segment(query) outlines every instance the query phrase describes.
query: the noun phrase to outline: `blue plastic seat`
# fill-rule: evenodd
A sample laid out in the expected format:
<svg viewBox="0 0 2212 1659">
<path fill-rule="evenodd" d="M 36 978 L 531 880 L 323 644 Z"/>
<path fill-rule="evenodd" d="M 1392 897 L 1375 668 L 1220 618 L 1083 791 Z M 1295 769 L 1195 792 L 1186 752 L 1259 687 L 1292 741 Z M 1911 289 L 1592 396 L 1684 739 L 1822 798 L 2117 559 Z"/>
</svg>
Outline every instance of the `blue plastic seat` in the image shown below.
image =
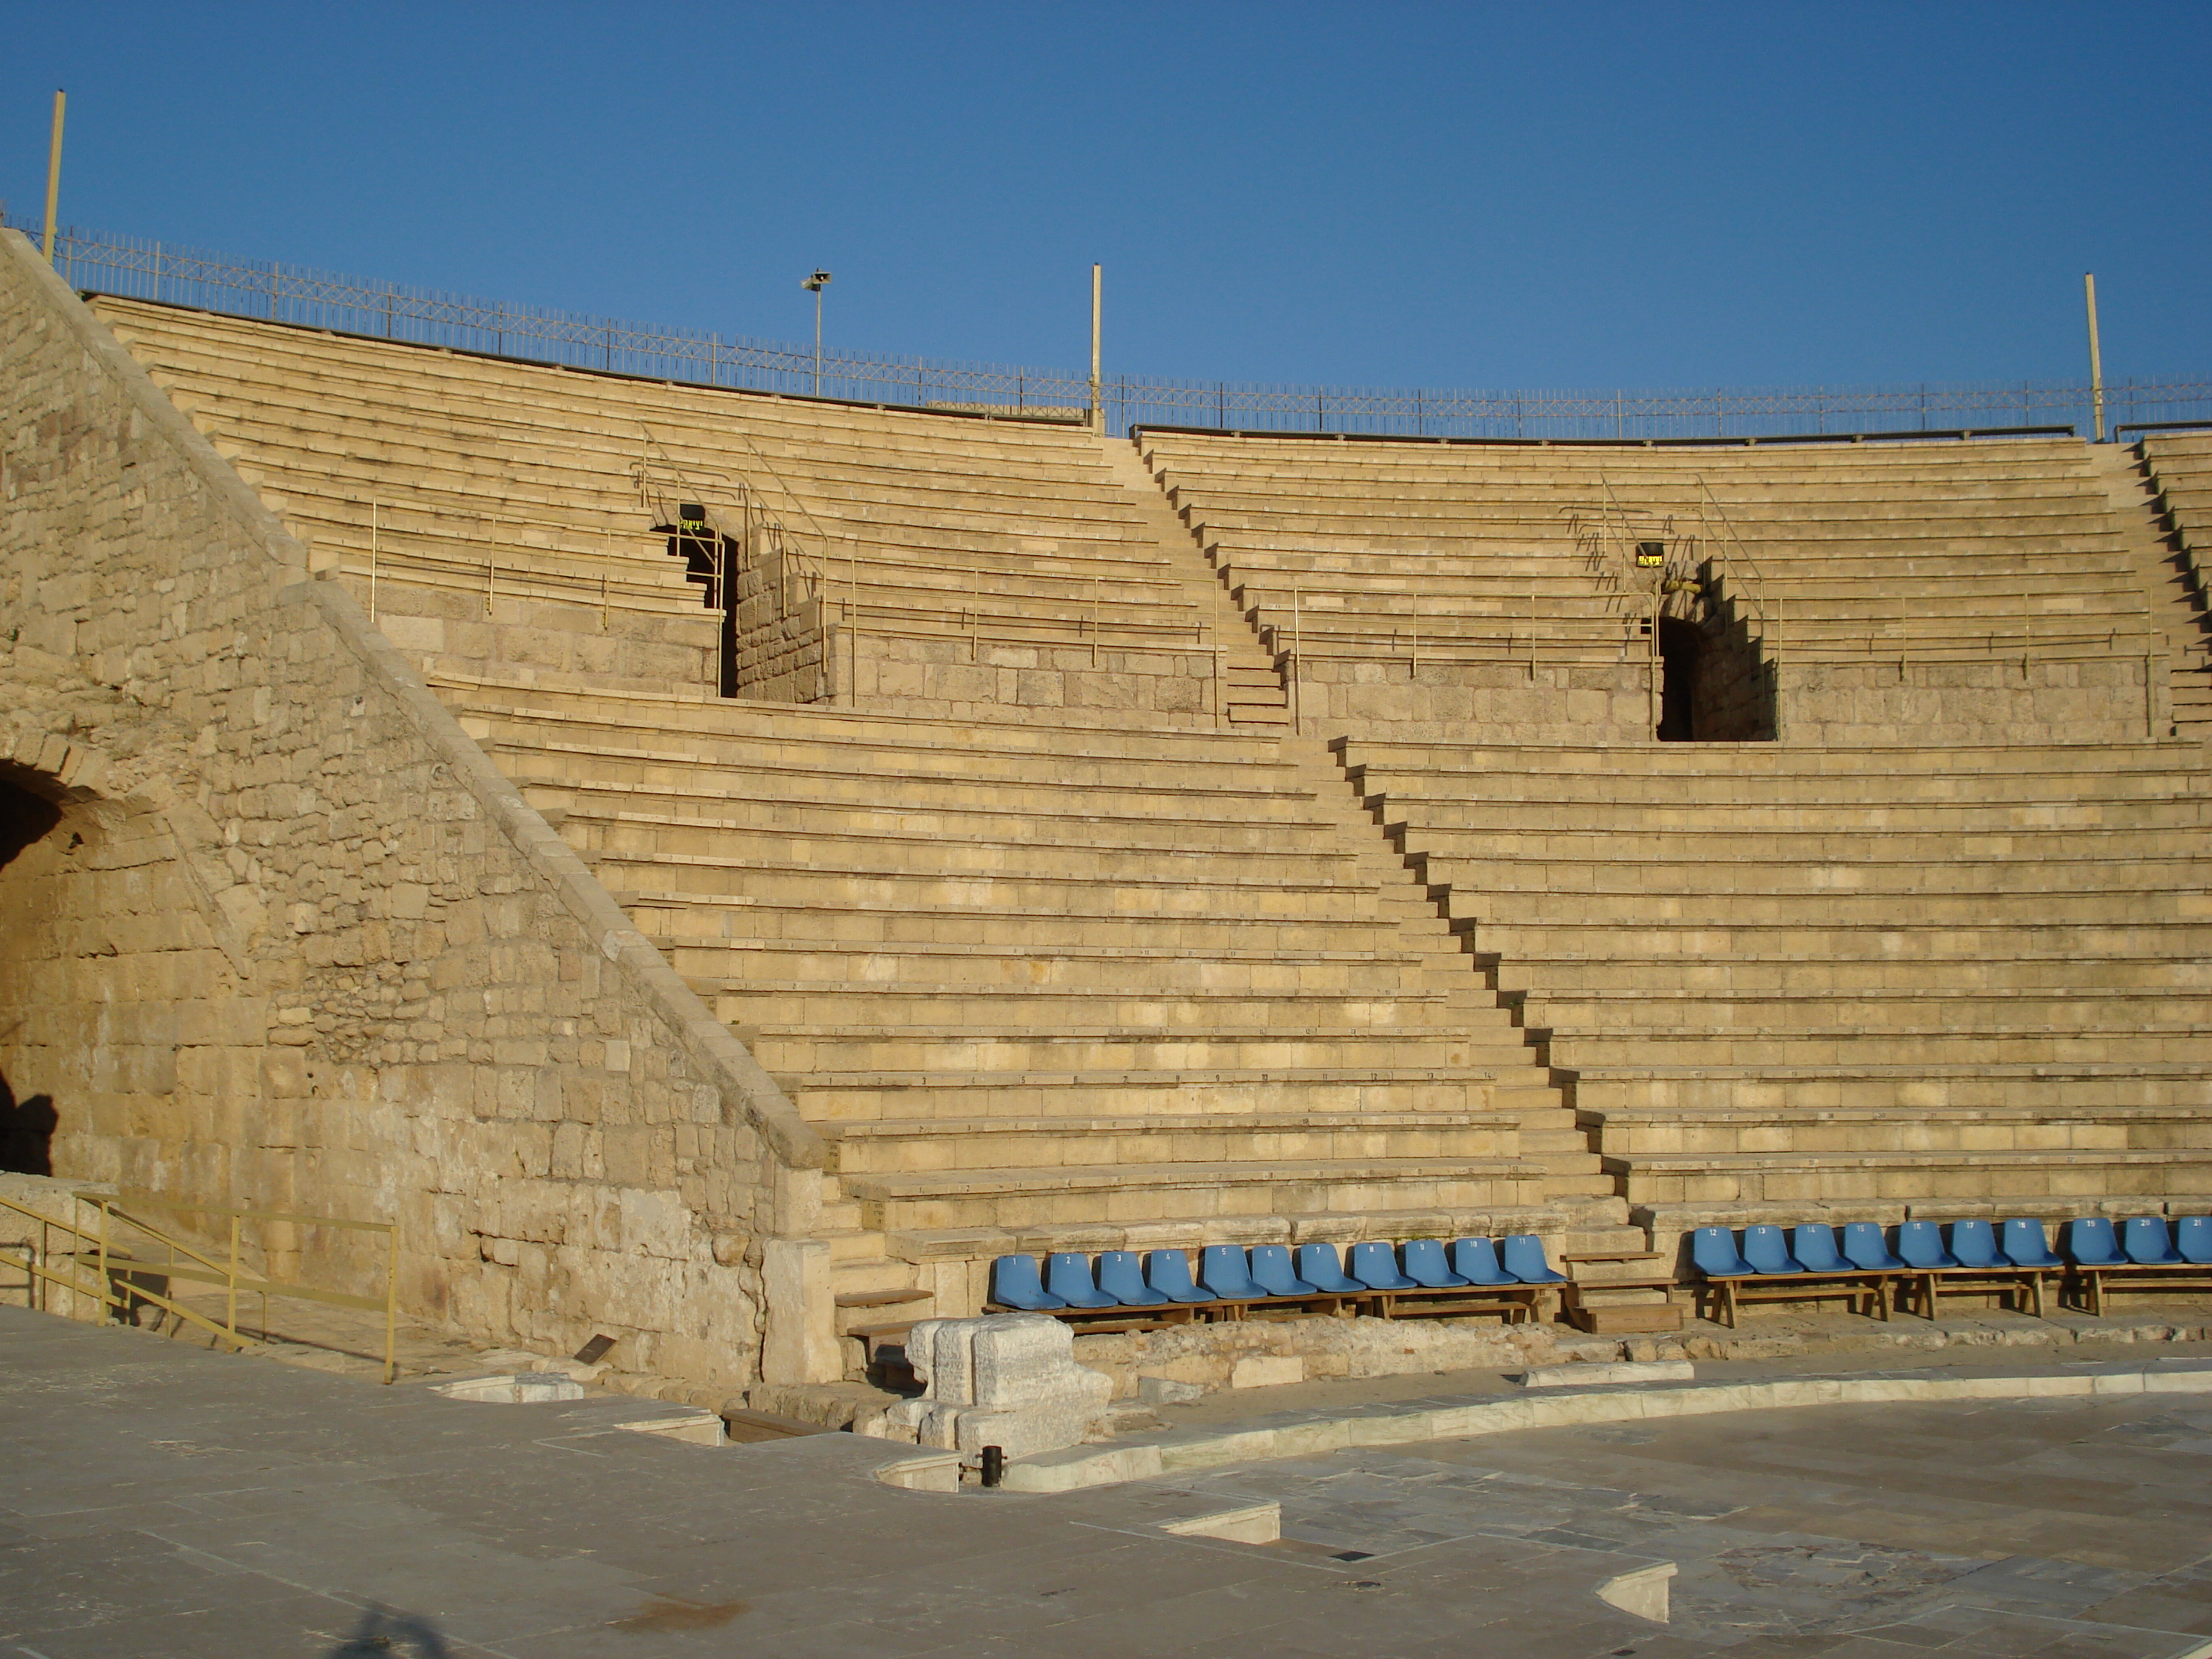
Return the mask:
<svg viewBox="0 0 2212 1659">
<path fill-rule="evenodd" d="M 1565 1283 L 1567 1277 L 1550 1267 L 1540 1237 L 1533 1234 L 1508 1236 L 1503 1240 L 1502 1263 L 1504 1270 L 1526 1285 Z"/>
<path fill-rule="evenodd" d="M 1399 1272 L 1393 1246 L 1388 1242 L 1369 1241 L 1353 1243 L 1351 1249 L 1348 1268 L 1351 1276 L 1370 1289 L 1382 1291 L 1405 1291 L 1420 1288 L 1417 1282 Z"/>
<path fill-rule="evenodd" d="M 2068 1224 L 2068 1250 L 2076 1265 L 2093 1267 L 2121 1267 L 2130 1264 L 2121 1250 L 2112 1221 L 2106 1217 L 2077 1218 Z"/>
<path fill-rule="evenodd" d="M 1200 1278 L 1200 1285 L 1222 1300 L 1243 1301 L 1264 1299 L 1269 1292 L 1252 1279 L 1244 1249 L 1231 1244 L 1203 1247 Z"/>
<path fill-rule="evenodd" d="M 1519 1283 L 1500 1266 L 1493 1242 L 1487 1237 L 1455 1240 L 1450 1249 L 1451 1266 L 1455 1273 L 1472 1285 L 1497 1285 Z"/>
<path fill-rule="evenodd" d="M 2064 1267 L 2063 1259 L 2051 1251 L 2042 1223 L 2032 1218 L 2014 1218 L 2004 1221 L 2002 1234 L 2003 1254 L 2014 1265 L 2023 1267 L 2055 1269 Z"/>
<path fill-rule="evenodd" d="M 1843 1253 L 1861 1271 L 1895 1271 L 1904 1269 L 1907 1264 L 1887 1249 L 1881 1224 L 1868 1221 L 1845 1224 L 1843 1237 Z"/>
<path fill-rule="evenodd" d="M 1000 1305 L 1033 1311 L 1044 1311 L 1066 1307 L 1063 1298 L 1047 1291 L 1041 1282 L 1038 1261 L 1033 1255 L 1008 1255 L 994 1259 L 992 1267 L 992 1300 Z"/>
<path fill-rule="evenodd" d="M 1355 1294 L 1366 1288 L 1345 1274 L 1338 1247 L 1323 1242 L 1300 1245 L 1296 1256 L 1298 1276 L 1320 1291 L 1333 1294 Z"/>
<path fill-rule="evenodd" d="M 1707 1226 L 1696 1229 L 1692 1235 L 1692 1261 L 1708 1279 L 1753 1277 L 1757 1270 L 1739 1253 L 1733 1231 L 1724 1227 Z"/>
<path fill-rule="evenodd" d="M 1181 1250 L 1160 1249 L 1149 1252 L 1146 1258 L 1146 1278 L 1150 1286 L 1176 1304 L 1203 1304 L 1214 1302 L 1217 1298 L 1210 1292 L 1199 1289 L 1192 1281 L 1188 1257 Z"/>
<path fill-rule="evenodd" d="M 1449 1269 L 1443 1241 L 1427 1239 L 1407 1241 L 1401 1249 L 1401 1267 L 1406 1275 L 1425 1288 L 1465 1288 L 1470 1282 Z"/>
<path fill-rule="evenodd" d="M 1759 1275 L 1783 1275 L 1802 1273 L 1808 1270 L 1789 1253 L 1786 1237 L 1782 1228 L 1770 1224 L 1747 1226 L 1743 1232 L 1742 1256 Z"/>
<path fill-rule="evenodd" d="M 1293 1269 L 1290 1249 L 1285 1245 L 1260 1245 L 1250 1249 L 1250 1279 L 1271 1297 L 1301 1297 L 1314 1294 L 1316 1287 L 1298 1277 Z"/>
<path fill-rule="evenodd" d="M 1071 1308 L 1104 1308 L 1117 1305 L 1115 1297 L 1100 1291 L 1094 1281 L 1090 1261 L 1085 1255 L 1068 1253 L 1054 1253 L 1048 1256 L 1045 1289 Z"/>
<path fill-rule="evenodd" d="M 1105 1251 L 1098 1257 L 1097 1280 L 1099 1290 L 1113 1297 L 1118 1306 L 1153 1306 L 1169 1304 L 1170 1297 L 1144 1284 L 1141 1257 L 1136 1251 Z"/>
<path fill-rule="evenodd" d="M 2212 1217 L 2177 1217 L 2173 1228 L 2175 1249 L 2185 1261 L 2193 1264 L 2212 1266 Z"/>
<path fill-rule="evenodd" d="M 1986 1219 L 1965 1219 L 1951 1224 L 1949 1243 L 1951 1253 L 1962 1267 L 1980 1269 L 2008 1268 L 2014 1265 L 1998 1249 L 1994 1230 Z"/>
<path fill-rule="evenodd" d="M 1833 1227 L 1826 1224 L 1801 1224 L 1793 1230 L 1793 1250 L 1794 1257 L 1808 1272 L 1819 1274 L 1849 1273 L 1855 1271 L 1854 1265 L 1839 1253 Z"/>
<path fill-rule="evenodd" d="M 2155 1217 L 2128 1218 L 2124 1226 L 2124 1246 L 2127 1255 L 2135 1264 L 2147 1266 L 2185 1266 L 2185 1259 L 2173 1251 L 2164 1219 Z"/>
<path fill-rule="evenodd" d="M 1923 1270 L 1949 1269 L 1960 1264 L 1944 1246 L 1940 1224 L 1929 1221 L 1907 1221 L 1899 1224 L 1896 1252 L 1909 1267 Z"/>
</svg>

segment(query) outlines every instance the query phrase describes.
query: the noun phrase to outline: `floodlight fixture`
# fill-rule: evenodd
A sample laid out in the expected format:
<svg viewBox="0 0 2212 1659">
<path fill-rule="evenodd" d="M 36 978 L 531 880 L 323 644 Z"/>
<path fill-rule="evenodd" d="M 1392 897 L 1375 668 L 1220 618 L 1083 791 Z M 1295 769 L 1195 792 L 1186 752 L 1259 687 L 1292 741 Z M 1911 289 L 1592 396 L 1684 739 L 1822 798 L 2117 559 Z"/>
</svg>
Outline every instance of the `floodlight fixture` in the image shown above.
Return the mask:
<svg viewBox="0 0 2212 1659">
<path fill-rule="evenodd" d="M 813 387 L 813 394 L 819 397 L 821 391 L 822 355 L 822 289 L 832 281 L 831 272 L 817 267 L 811 275 L 802 280 L 802 288 L 813 294 L 815 301 L 815 337 Z"/>
</svg>

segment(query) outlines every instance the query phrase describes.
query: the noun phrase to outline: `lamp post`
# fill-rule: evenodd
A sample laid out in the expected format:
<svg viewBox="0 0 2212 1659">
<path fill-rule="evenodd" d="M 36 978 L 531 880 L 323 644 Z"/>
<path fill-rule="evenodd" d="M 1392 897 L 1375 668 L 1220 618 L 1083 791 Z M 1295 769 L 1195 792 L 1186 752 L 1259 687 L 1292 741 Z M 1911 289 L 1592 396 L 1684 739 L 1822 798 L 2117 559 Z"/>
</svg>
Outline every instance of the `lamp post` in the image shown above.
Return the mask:
<svg viewBox="0 0 2212 1659">
<path fill-rule="evenodd" d="M 822 289 L 832 281 L 831 272 L 817 268 L 802 282 L 802 288 L 812 293 L 815 300 L 815 325 L 813 394 L 818 397 L 821 392 L 822 355 Z"/>
<path fill-rule="evenodd" d="M 45 208 L 43 254 L 50 266 L 53 265 L 65 106 L 65 91 L 58 88 L 54 94 L 49 165 Z"/>
<path fill-rule="evenodd" d="M 2092 388 L 2095 441 L 2102 444 L 2106 437 L 2104 388 L 2102 380 L 2095 286 L 2094 273 L 2085 273 L 2084 280 L 2089 352 L 2092 376 Z"/>
</svg>

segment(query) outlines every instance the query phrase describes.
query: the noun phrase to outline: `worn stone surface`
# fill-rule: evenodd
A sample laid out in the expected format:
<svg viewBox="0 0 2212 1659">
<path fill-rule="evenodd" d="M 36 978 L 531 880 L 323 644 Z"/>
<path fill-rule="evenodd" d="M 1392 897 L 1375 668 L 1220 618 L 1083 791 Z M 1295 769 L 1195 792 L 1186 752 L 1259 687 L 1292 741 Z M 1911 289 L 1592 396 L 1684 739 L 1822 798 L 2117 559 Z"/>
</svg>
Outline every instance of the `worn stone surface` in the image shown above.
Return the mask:
<svg viewBox="0 0 2212 1659">
<path fill-rule="evenodd" d="M 52 1151 L 58 1172 L 249 1206 L 398 1221 L 406 1305 L 472 1334 L 566 1352 L 600 1328 L 623 1337 L 628 1364 L 741 1382 L 755 1372 L 763 1316 L 757 1254 L 714 1249 L 803 1227 L 805 1182 L 786 1179 L 811 1140 L 776 1090 L 692 998 L 334 585 L 12 234 L 0 237 L 1 498 L 0 754 L 10 784 L 57 805 L 62 822 L 0 871 L 0 1065 L 16 1096 L 51 1095 L 60 1116 Z M 270 1226 L 250 1240 L 272 1267 L 360 1279 L 374 1267 L 325 1230 Z"/>
<path fill-rule="evenodd" d="M 878 1471 L 918 1460 L 915 1449 L 836 1433 L 714 1449 L 623 1429 L 663 1408 L 605 1398 L 532 1406 L 477 1405 L 185 1350 L 137 1331 L 100 1330 L 0 1308 L 0 1441 L 25 1449 L 1 1497 L 0 1640 L 51 1659 L 284 1659 L 397 1653 L 407 1659 L 634 1659 L 744 1650 L 811 1659 L 961 1655 L 961 1659 L 1148 1659 L 1202 1652 L 1237 1659 L 1317 1659 L 1353 1652 L 1410 1659 L 1869 1659 L 1913 1653 L 2177 1659 L 2212 1636 L 2212 1586 L 2203 1565 L 2208 1421 L 2202 1395 L 1843 1408 L 1525 1432 L 1466 1442 L 1340 1450 L 1064 1496 L 895 1488 Z M 1666 1627 L 1607 1606 L 1600 1587 L 1664 1561 L 1678 1564 Z M 1244 1543 L 1168 1530 L 1240 1513 L 1273 1516 L 1279 1541 Z"/>
</svg>

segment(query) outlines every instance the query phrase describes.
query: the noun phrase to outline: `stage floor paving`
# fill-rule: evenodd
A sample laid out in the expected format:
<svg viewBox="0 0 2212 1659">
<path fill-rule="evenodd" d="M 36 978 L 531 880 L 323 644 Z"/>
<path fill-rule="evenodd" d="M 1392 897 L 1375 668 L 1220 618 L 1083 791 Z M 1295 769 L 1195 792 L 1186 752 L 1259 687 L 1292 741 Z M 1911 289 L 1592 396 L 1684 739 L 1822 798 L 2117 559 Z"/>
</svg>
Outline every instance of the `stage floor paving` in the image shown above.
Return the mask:
<svg viewBox="0 0 2212 1659">
<path fill-rule="evenodd" d="M 142 1332 L 0 1309 L 0 1659 L 458 1659 L 740 1655 L 767 1659 L 1524 1659 L 2034 1655 L 2051 1659 L 2170 1659 L 2212 1651 L 2212 1395 L 2182 1394 L 1790 1409 L 1537 1430 L 1275 1462 L 1059 1495 L 897 1491 L 874 1476 L 915 1449 L 838 1433 L 711 1449 L 616 1431 L 653 1407 L 620 1395 L 503 1407 L 197 1349 Z M 1261 1546 L 1164 1533 L 1162 1522 L 1267 1500 L 1281 1504 L 1283 1539 Z M 1658 1560 L 1677 1563 L 1669 1625 L 1638 1619 L 1597 1600 L 1598 1583 Z"/>
</svg>

